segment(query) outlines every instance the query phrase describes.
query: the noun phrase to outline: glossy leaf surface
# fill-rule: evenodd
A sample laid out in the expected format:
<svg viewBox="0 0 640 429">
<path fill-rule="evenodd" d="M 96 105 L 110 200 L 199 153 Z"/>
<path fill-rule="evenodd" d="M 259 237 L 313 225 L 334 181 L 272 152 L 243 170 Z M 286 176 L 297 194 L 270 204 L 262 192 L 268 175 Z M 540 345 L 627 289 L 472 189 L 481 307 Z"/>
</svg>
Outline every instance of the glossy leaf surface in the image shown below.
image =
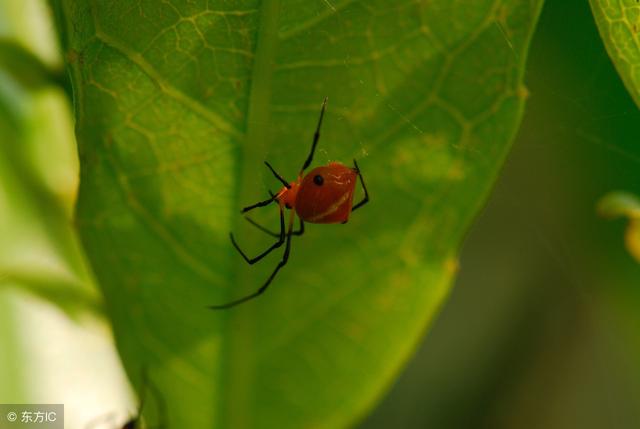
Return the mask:
<svg viewBox="0 0 640 429">
<path fill-rule="evenodd" d="M 446 295 L 457 267 L 457 254 L 463 235 L 487 195 L 517 129 L 527 93 L 522 80 L 527 48 L 542 2 L 537 0 L 479 1 L 468 3 L 440 1 L 177 1 L 108 2 L 64 0 L 56 5 L 73 83 L 81 166 L 81 185 L 77 213 L 82 239 L 102 288 L 124 362 L 134 383 L 139 384 L 139 368 L 144 365 L 168 404 L 169 427 L 269 428 L 343 427 L 367 411 L 393 379 Z M 211 312 L 205 306 L 223 303 L 258 289 L 281 257 L 275 254 L 249 268 L 229 243 L 228 232 L 234 230 L 248 253 L 257 254 L 272 240 L 241 219 L 239 208 L 268 197 L 268 189 L 280 186 L 262 164 L 267 159 L 289 180 L 294 179 L 308 152 L 323 97 L 330 100 L 314 165 L 357 158 L 371 193 L 371 203 L 354 213 L 347 225 L 310 225 L 304 237 L 294 237 L 291 259 L 265 296 L 227 312 Z M 268 207 L 254 217 L 277 228 L 276 207 Z"/>
</svg>

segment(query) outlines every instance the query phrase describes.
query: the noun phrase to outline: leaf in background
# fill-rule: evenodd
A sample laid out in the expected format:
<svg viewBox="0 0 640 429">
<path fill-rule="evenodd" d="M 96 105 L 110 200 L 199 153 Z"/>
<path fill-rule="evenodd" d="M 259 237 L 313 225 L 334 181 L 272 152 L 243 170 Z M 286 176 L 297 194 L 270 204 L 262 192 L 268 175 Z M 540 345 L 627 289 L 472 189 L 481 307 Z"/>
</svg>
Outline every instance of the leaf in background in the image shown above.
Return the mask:
<svg viewBox="0 0 640 429">
<path fill-rule="evenodd" d="M 39 267 L 30 265 L 29 272 L 14 272 L 4 269 L 0 281 L 0 290 L 18 287 L 56 305 L 70 317 L 76 319 L 81 315 L 88 313 L 94 316 L 104 317 L 104 310 L 100 299 L 96 294 L 86 290 L 86 285 L 67 273 L 52 273 L 42 270 L 37 273 Z"/>
<path fill-rule="evenodd" d="M 0 378 L 2 382 L 0 385 L 0 399 L 3 403 L 26 402 L 26 396 L 24 390 L 23 382 L 26 370 L 24 366 L 24 352 L 21 347 L 21 341 L 19 327 L 19 322 L 16 316 L 15 299 L 5 291 L 0 290 L 0 342 L 2 345 L 2 353 L 0 353 Z"/>
<path fill-rule="evenodd" d="M 47 64 L 17 41 L 22 33 L 36 33 L 42 17 L 31 8 L 29 17 L 24 19 L 22 26 L 4 20 L 23 4 L 0 2 L 0 27 L 3 35 L 0 44 L 0 235 L 2 242 L 0 249 L 0 288 L 21 287 L 57 304 L 70 315 L 99 309 L 100 298 L 90 279 L 77 238 L 70 224 L 70 214 L 77 184 L 74 168 L 78 165 L 72 151 L 74 142 L 70 124 L 71 120 L 69 104 L 60 88 L 53 86 Z M 20 29 L 9 29 L 13 24 Z"/>
<path fill-rule="evenodd" d="M 428 2 L 346 1 L 139 2 L 55 1 L 73 84 L 81 167 L 81 184 L 77 213 L 82 239 L 105 295 L 121 355 L 134 381 L 139 377 L 139 367 L 146 366 L 169 406 L 170 427 L 294 427 L 342 427 L 362 415 L 390 384 L 447 293 L 457 266 L 457 251 L 467 227 L 485 200 L 519 124 L 526 94 L 522 79 L 528 45 L 542 2 L 537 0 L 479 1 L 464 6 L 445 0 Z M 330 99 L 315 164 L 358 158 L 373 199 L 345 225 L 309 225 L 304 237 L 294 239 L 291 259 L 265 296 L 227 312 L 207 311 L 205 305 L 222 303 L 258 289 L 278 261 L 276 254 L 256 266 L 248 267 L 228 242 L 231 229 L 251 254 L 268 245 L 270 240 L 241 219 L 238 208 L 266 197 L 268 188 L 278 186 L 261 163 L 268 158 L 285 177 L 293 178 L 307 154 L 323 96 Z M 273 206 L 257 214 L 275 222 Z"/>
<path fill-rule="evenodd" d="M 40 89 L 48 85 L 58 85 L 66 88 L 67 83 L 63 73 L 51 69 L 37 57 L 22 46 L 17 41 L 6 38 L 0 37 L 0 68 L 11 74 L 12 78 L 25 87 L 31 89 Z"/>
<path fill-rule="evenodd" d="M 625 243 L 629 252 L 636 260 L 640 262 L 640 200 L 634 195 L 626 192 L 616 191 L 608 194 L 600 200 L 598 207 L 598 211 L 601 216 L 610 218 L 627 217 L 629 220 L 625 235 Z"/>
<path fill-rule="evenodd" d="M 636 0 L 623 0 L 619 1 L 603 0 L 590 0 L 592 10 L 602 38 L 609 54 L 628 91 L 639 108 L 640 106 L 640 3 Z M 611 192 L 600 201 L 598 209 L 603 215 L 612 217 L 627 216 L 630 220 L 625 236 L 626 247 L 635 259 L 640 261 L 640 219 L 638 215 L 637 199 L 632 195 L 619 192 Z"/>
<path fill-rule="evenodd" d="M 601 35 L 607 50 L 627 89 L 636 103 L 640 108 L 640 3 L 636 0 L 590 0 L 591 7 Z"/>
</svg>

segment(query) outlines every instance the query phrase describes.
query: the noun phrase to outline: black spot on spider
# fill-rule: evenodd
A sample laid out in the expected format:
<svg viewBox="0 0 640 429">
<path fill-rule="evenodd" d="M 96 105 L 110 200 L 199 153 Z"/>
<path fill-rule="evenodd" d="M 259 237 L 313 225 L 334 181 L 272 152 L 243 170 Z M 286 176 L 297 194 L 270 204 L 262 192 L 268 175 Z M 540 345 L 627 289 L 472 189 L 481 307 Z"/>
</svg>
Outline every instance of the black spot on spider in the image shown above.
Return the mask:
<svg viewBox="0 0 640 429">
<path fill-rule="evenodd" d="M 324 180 L 322 176 L 320 175 L 315 175 L 313 179 L 314 183 L 318 186 L 322 186 L 324 182 Z"/>
<path fill-rule="evenodd" d="M 289 203 L 286 203 L 285 206 L 287 209 L 291 209 L 292 208 Z"/>
</svg>

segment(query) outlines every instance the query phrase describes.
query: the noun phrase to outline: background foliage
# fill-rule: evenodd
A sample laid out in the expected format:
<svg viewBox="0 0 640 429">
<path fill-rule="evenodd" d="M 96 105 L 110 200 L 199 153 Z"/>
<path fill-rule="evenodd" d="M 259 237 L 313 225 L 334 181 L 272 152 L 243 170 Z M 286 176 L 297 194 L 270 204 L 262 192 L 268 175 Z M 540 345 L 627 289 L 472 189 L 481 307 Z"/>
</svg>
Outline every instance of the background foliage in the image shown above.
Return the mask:
<svg viewBox="0 0 640 429">
<path fill-rule="evenodd" d="M 385 428 L 393 424 L 409 427 L 570 428 L 635 427 L 640 418 L 640 345 L 639 341 L 640 267 L 622 246 L 626 222 L 604 220 L 595 213 L 600 197 L 614 188 L 638 193 L 640 181 L 640 114 L 608 56 L 588 4 L 580 0 L 546 1 L 530 51 L 526 81 L 531 95 L 521 129 L 489 202 L 467 237 L 461 257 L 461 271 L 448 302 L 417 353 L 384 401 L 362 427 Z"/>
</svg>

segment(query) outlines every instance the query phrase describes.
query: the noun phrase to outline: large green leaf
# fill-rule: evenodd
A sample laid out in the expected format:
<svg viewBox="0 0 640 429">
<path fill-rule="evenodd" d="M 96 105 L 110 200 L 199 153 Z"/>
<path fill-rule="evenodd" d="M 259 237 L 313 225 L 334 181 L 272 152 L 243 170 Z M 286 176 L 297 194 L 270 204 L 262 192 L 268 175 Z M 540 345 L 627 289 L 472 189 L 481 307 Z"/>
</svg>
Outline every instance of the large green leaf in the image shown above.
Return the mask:
<svg viewBox="0 0 640 429">
<path fill-rule="evenodd" d="M 590 0 L 591 7 L 601 35 L 607 50 L 628 90 L 638 106 L 640 107 L 640 3 L 636 0 Z"/>
<path fill-rule="evenodd" d="M 402 2 L 353 0 L 105 2 L 67 0 L 55 3 L 73 83 L 81 166 L 81 185 L 76 217 L 84 244 L 101 285 L 124 362 L 136 384 L 143 365 L 167 402 L 171 428 L 342 427 L 367 411 L 397 373 L 447 293 L 457 266 L 457 249 L 470 222 L 480 208 L 498 172 L 521 117 L 526 92 L 522 80 L 527 48 L 541 4 L 541 0 L 486 0 L 465 4 L 447 0 Z M 249 253 L 259 252 L 271 240 L 242 220 L 239 207 L 266 198 L 268 188 L 278 185 L 261 163 L 269 159 L 287 178 L 293 178 L 307 154 L 323 96 L 330 99 L 316 162 L 359 160 L 373 200 L 344 225 L 309 225 L 304 237 L 294 239 L 291 259 L 264 297 L 229 311 L 212 312 L 204 306 L 222 303 L 258 289 L 281 257 L 276 254 L 249 268 L 230 245 L 228 234 L 233 229 Z M 277 226 L 274 206 L 257 215 Z"/>
</svg>

